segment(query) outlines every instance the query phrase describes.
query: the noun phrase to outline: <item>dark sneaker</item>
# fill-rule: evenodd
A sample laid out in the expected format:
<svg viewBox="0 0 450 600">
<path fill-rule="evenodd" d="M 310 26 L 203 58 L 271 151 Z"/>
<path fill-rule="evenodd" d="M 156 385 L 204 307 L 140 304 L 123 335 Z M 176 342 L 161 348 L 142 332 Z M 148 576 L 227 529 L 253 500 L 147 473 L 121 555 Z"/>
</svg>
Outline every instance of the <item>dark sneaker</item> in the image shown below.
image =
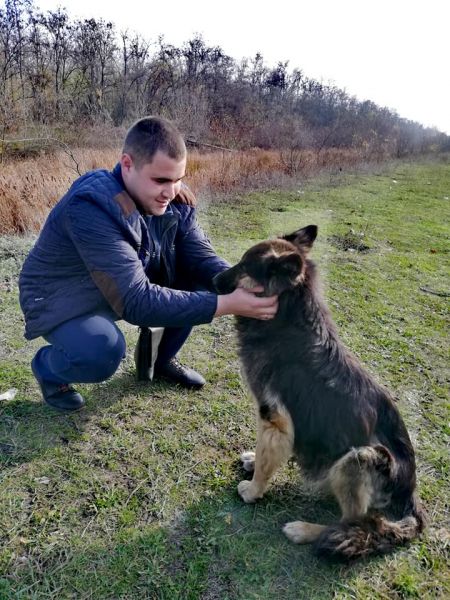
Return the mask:
<svg viewBox="0 0 450 600">
<path fill-rule="evenodd" d="M 202 376 L 194 370 L 183 365 L 178 361 L 176 357 L 174 357 L 163 365 L 155 368 L 155 376 L 179 385 L 188 389 L 199 389 L 203 387 L 206 382 Z"/>
<path fill-rule="evenodd" d="M 32 362 L 32 371 L 40 387 L 45 403 L 54 408 L 66 411 L 75 411 L 80 409 L 84 406 L 85 402 L 82 396 L 69 384 L 59 384 L 51 382 L 46 382 L 41 379 Z"/>
</svg>

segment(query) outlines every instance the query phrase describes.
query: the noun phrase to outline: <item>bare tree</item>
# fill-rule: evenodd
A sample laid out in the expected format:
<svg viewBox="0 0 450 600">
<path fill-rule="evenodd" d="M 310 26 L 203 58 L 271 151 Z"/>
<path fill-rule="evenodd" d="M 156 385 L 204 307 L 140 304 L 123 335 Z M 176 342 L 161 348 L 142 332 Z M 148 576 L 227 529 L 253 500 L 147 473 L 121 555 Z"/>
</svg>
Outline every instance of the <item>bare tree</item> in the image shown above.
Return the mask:
<svg viewBox="0 0 450 600">
<path fill-rule="evenodd" d="M 308 77 L 299 68 L 290 70 L 287 62 L 279 62 L 269 68 L 260 53 L 239 62 L 226 55 L 220 46 L 209 46 L 199 34 L 178 46 L 169 45 L 161 38 L 153 44 L 136 34 L 126 31 L 117 36 L 114 25 L 102 19 L 72 20 L 66 10 L 61 8 L 43 13 L 34 7 L 32 0 L 2 0 L 0 9 L 0 139 L 4 139 L 6 133 L 22 128 L 27 121 L 47 127 L 108 121 L 112 119 L 115 125 L 126 124 L 145 113 L 159 113 L 175 120 L 188 135 L 207 143 L 218 143 L 224 146 L 278 148 L 285 153 L 287 170 L 294 170 L 304 149 L 313 149 L 318 155 L 330 148 L 358 148 L 365 157 L 394 155 L 402 156 L 438 147 L 448 147 L 448 136 L 402 118 L 394 112 L 368 101 L 360 102 L 339 88 Z"/>
</svg>

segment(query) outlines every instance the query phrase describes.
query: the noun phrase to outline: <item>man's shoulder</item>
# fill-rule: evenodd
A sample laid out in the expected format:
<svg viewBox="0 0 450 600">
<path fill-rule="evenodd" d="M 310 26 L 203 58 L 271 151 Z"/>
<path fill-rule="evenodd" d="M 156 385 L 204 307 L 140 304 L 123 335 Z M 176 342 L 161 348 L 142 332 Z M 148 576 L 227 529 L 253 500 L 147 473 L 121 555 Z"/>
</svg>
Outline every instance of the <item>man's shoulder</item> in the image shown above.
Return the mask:
<svg viewBox="0 0 450 600">
<path fill-rule="evenodd" d="M 72 185 L 69 191 L 72 194 L 83 195 L 81 194 L 107 195 L 119 193 L 123 189 L 118 180 L 114 177 L 113 173 L 105 169 L 97 169 L 88 172 L 76 180 Z"/>
<path fill-rule="evenodd" d="M 188 219 L 194 217 L 196 213 L 196 209 L 195 206 L 188 205 L 182 202 L 178 202 L 176 198 L 170 204 L 172 211 L 176 214 L 182 219 Z"/>
<path fill-rule="evenodd" d="M 171 204 L 172 213 L 177 217 L 178 223 L 178 230 L 180 234 L 186 233 L 198 227 L 197 212 L 195 207 L 180 203 L 175 200 Z"/>
<path fill-rule="evenodd" d="M 122 185 L 112 172 L 102 169 L 98 169 L 87 173 L 75 181 L 63 200 L 61 208 L 74 220 L 90 221 L 89 219 L 112 220 L 118 223 L 121 228 L 127 230 L 131 228 L 136 229 L 140 216 L 135 204 Z"/>
<path fill-rule="evenodd" d="M 121 215 L 123 217 L 128 218 L 132 213 L 137 212 L 135 204 L 124 188 L 120 181 L 115 177 L 113 173 L 104 169 L 98 169 L 87 173 L 74 182 L 67 195 L 69 204 L 72 205 L 87 201 L 88 204 L 99 207 L 103 211 L 113 214 L 117 217 Z"/>
</svg>

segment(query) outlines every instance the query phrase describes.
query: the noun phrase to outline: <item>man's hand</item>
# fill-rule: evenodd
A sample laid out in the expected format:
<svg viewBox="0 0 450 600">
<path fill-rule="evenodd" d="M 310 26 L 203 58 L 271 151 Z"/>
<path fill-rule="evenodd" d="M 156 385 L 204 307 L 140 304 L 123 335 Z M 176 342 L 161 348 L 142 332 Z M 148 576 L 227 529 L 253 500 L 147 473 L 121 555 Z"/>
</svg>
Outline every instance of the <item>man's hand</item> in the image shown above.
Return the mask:
<svg viewBox="0 0 450 600">
<path fill-rule="evenodd" d="M 278 309 L 278 296 L 264 297 L 255 296 L 255 294 L 264 291 L 264 287 L 257 287 L 250 289 L 237 288 L 231 294 L 221 295 L 218 296 L 217 309 L 215 315 L 216 317 L 228 314 L 247 317 L 264 320 L 269 320 L 274 317 Z"/>
</svg>

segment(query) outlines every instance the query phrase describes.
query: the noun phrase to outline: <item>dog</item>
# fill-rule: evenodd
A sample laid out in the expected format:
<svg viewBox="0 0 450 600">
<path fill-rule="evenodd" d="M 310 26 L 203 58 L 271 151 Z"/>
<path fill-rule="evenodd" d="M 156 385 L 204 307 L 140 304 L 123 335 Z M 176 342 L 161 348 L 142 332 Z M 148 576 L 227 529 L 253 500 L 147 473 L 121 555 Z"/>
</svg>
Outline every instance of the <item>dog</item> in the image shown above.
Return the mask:
<svg viewBox="0 0 450 600">
<path fill-rule="evenodd" d="M 316 482 L 335 496 L 342 512 L 342 520 L 329 526 L 301 521 L 287 523 L 282 530 L 290 540 L 298 544 L 313 543 L 316 553 L 323 557 L 347 560 L 385 553 L 417 536 L 423 530 L 425 522 L 424 512 L 416 495 L 416 472 L 414 451 L 406 428 L 390 394 L 362 366 L 340 340 L 329 311 L 322 297 L 316 267 L 308 256 L 317 235 L 318 226 L 310 225 L 286 236 L 258 243 L 246 252 L 238 264 L 216 276 L 214 283 L 219 293 L 230 293 L 237 287 L 251 288 L 262 285 L 264 296 L 279 295 L 279 309 L 271 321 L 236 317 L 239 352 L 244 377 L 259 407 L 256 452 L 243 452 L 241 459 L 246 470 L 253 471 L 253 478 L 239 483 L 238 493 L 246 503 L 252 503 L 263 496 L 276 469 L 293 456 L 309 479 Z"/>
</svg>

